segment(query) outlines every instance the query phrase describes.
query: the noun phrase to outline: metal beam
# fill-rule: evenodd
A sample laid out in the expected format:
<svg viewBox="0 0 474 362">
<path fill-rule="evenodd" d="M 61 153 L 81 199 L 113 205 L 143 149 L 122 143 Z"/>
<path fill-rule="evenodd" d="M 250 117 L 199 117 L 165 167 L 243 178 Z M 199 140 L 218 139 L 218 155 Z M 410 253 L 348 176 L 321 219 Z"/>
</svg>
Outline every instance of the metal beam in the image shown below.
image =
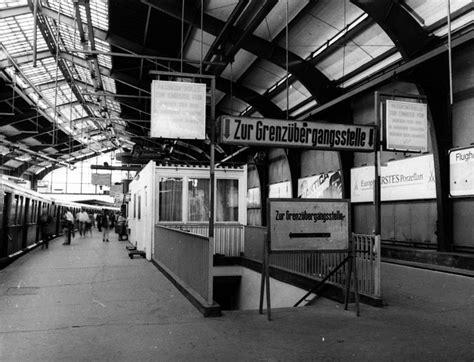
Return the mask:
<svg viewBox="0 0 474 362">
<path fill-rule="evenodd" d="M 24 6 L 11 7 L 3 8 L 0 12 L 0 19 L 5 19 L 11 17 L 19 16 L 27 14 L 31 14 L 31 12 L 28 6 L 24 4 Z"/>
<path fill-rule="evenodd" d="M 308 90 L 315 98 L 320 103 L 332 98 L 335 91 L 327 77 L 306 61 L 295 54 L 287 51 L 276 44 L 272 43 L 253 35 L 249 35 L 243 43 L 242 48 L 285 69 L 286 69 L 286 58 L 288 54 L 288 69 Z M 142 2 L 155 8 L 177 19 L 181 20 L 181 10 L 177 2 L 169 0 L 142 0 Z M 203 20 L 203 30 L 217 37 L 225 26 L 225 22 L 204 13 Z M 200 22 L 194 16 L 189 9 L 185 10 L 184 21 L 200 29 Z M 229 41 L 236 43 L 242 36 L 244 31 L 232 26 L 229 36 Z"/>
</svg>

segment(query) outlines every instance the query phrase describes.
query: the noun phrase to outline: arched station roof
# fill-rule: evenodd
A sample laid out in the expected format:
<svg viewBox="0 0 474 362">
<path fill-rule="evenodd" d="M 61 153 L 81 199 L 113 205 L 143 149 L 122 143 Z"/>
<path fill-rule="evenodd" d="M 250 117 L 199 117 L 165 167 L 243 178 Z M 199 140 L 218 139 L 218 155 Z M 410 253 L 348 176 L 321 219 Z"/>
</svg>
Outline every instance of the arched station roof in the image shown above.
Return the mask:
<svg viewBox="0 0 474 362">
<path fill-rule="evenodd" d="M 3 0 L 0 5 L 0 163 L 3 173 L 19 176 L 43 175 L 52 168 L 66 166 L 111 150 L 122 153 L 127 163 L 140 162 L 131 151 L 138 149 L 158 160 L 182 163 L 204 163 L 209 161 L 209 143 L 191 140 L 167 140 L 150 138 L 150 85 L 154 76 L 150 71 L 180 71 L 215 75 L 216 79 L 217 114 L 310 120 L 327 109 L 342 104 L 352 95 L 381 79 L 390 70 L 398 69 L 446 43 L 447 25 L 446 2 L 425 0 L 309 0 L 305 1 L 275 0 L 67 0 Z M 451 0 L 451 29 L 454 37 L 472 33 L 473 3 L 468 0 Z M 227 158 L 238 149 L 218 146 L 217 161 Z"/>
</svg>

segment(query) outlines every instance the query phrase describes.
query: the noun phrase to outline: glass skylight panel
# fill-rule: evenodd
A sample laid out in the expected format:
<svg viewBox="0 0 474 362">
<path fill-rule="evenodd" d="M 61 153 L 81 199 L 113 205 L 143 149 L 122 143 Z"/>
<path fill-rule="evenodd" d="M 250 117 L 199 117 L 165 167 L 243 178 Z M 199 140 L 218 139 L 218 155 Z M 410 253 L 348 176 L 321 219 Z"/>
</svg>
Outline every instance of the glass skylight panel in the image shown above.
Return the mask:
<svg viewBox="0 0 474 362">
<path fill-rule="evenodd" d="M 215 36 L 212 35 L 206 32 L 202 32 L 202 44 L 201 41 L 201 30 L 197 29 L 194 29 L 188 42 L 186 49 L 184 53 L 184 58 L 197 61 L 204 58 L 209 50 L 211 45 L 215 41 Z M 198 66 L 198 63 L 193 65 Z M 202 47 L 202 52 L 200 51 Z"/>
<path fill-rule="evenodd" d="M 108 30 L 109 26 L 108 21 L 108 2 L 104 0 L 91 0 L 90 2 L 91 14 L 93 26 L 104 30 Z"/>
<path fill-rule="evenodd" d="M 60 23 L 58 28 L 59 32 L 60 38 L 65 49 L 60 48 L 63 50 L 70 51 L 74 49 L 83 49 L 80 40 L 80 35 L 77 29 L 70 26 L 64 23 Z M 57 30 L 55 26 L 52 27 L 54 34 Z M 79 56 L 84 57 L 85 59 L 85 55 L 80 53 Z M 57 33 L 53 35 L 57 38 Z"/>
<path fill-rule="evenodd" d="M 282 68 L 275 64 L 269 62 L 265 60 L 261 59 L 257 63 L 248 74 L 243 81 L 246 86 L 254 90 L 260 94 L 264 94 L 271 86 L 282 79 L 286 74 L 286 70 Z"/>
<path fill-rule="evenodd" d="M 470 23 L 474 23 L 474 10 L 471 11 L 456 19 L 451 21 L 451 32 L 455 32 L 454 31 L 463 27 Z M 434 31 L 434 36 L 443 36 L 447 35 L 448 31 L 448 26 L 446 25 Z"/>
<path fill-rule="evenodd" d="M 92 86 L 93 84 L 92 78 L 91 77 L 90 70 L 81 66 L 77 65 L 74 66 L 76 72 L 79 77 L 79 80 Z"/>
<path fill-rule="evenodd" d="M 266 40 L 271 42 L 285 27 L 288 19 L 289 23 L 306 5 L 306 1 L 278 1 L 275 5 L 271 10 L 268 15 L 261 23 L 254 32 L 253 34 Z M 288 15 L 287 12 L 287 4 L 288 6 Z"/>
<path fill-rule="evenodd" d="M 398 52 L 383 60 L 375 65 L 364 71 L 359 73 L 353 77 L 349 79 L 341 85 L 344 88 L 348 87 L 354 84 L 384 68 L 402 59 L 402 55 Z"/>
<path fill-rule="evenodd" d="M 14 57 L 32 53 L 33 45 L 33 16 L 29 13 L 24 15 L 0 19 L 0 41 L 5 47 L 10 55 Z M 46 44 L 38 31 L 37 44 L 37 51 L 42 51 L 47 50 Z"/>
<path fill-rule="evenodd" d="M 116 93 L 116 89 L 115 80 L 111 78 L 106 76 L 102 76 L 102 78 L 104 89 L 105 90 L 109 92 L 114 94 Z"/>
<path fill-rule="evenodd" d="M 317 105 L 317 101 L 313 100 L 308 103 L 301 107 L 300 107 L 290 114 L 291 117 L 300 117 L 305 114 L 306 111 L 310 109 L 311 109 Z"/>
<path fill-rule="evenodd" d="M 292 108 L 307 98 L 308 97 L 294 88 L 290 86 L 288 93 L 288 100 L 287 97 L 287 91 L 286 89 L 278 94 L 272 98 L 273 103 L 275 103 L 280 109 L 284 110 Z M 288 107 L 286 106 L 288 102 Z"/>
<path fill-rule="evenodd" d="M 448 10 L 448 2 L 445 0 L 405 0 L 406 5 L 414 11 L 424 21 L 423 25 L 428 26 L 443 18 L 447 18 Z M 467 5 L 472 4 L 472 0 L 450 0 L 450 9 L 452 13 Z"/>
<path fill-rule="evenodd" d="M 121 110 L 119 103 L 115 101 L 109 97 L 107 97 L 106 100 L 107 106 L 110 111 L 120 112 Z"/>
<path fill-rule="evenodd" d="M 60 13 L 68 16 L 74 18 L 75 16 L 75 11 L 73 1 L 47 0 L 45 3 L 46 7 L 47 6 L 56 13 L 60 10 Z"/>
<path fill-rule="evenodd" d="M 45 84 L 46 83 L 54 82 L 57 76 L 58 82 L 64 79 L 61 72 L 56 70 L 56 62 L 54 58 L 50 57 L 51 58 L 47 58 L 39 60 L 34 68 L 32 63 L 25 63 L 22 65 L 20 67 L 21 72 L 26 76 L 33 85 Z"/>
<path fill-rule="evenodd" d="M 237 53 L 234 58 L 234 62 L 229 64 L 222 73 L 221 76 L 229 80 L 234 80 L 239 79 L 242 74 L 250 67 L 257 57 L 257 56 L 253 54 L 242 49 L 240 49 Z"/>
<path fill-rule="evenodd" d="M 226 21 L 234 9 L 237 3 L 237 0 L 209 0 L 205 9 L 205 13 L 210 15 L 223 21 Z"/>
<path fill-rule="evenodd" d="M 28 0 L 2 0 L 0 3 L 0 9 L 3 8 L 13 7 L 24 6 L 28 4 L 27 1 Z"/>
</svg>

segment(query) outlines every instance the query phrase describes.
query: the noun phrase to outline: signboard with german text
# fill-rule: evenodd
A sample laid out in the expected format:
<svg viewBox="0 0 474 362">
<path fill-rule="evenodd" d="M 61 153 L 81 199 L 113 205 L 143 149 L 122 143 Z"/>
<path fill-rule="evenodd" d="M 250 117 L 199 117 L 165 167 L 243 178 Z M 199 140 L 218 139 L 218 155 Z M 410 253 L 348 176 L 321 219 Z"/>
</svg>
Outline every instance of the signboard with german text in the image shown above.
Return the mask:
<svg viewBox="0 0 474 362">
<path fill-rule="evenodd" d="M 413 157 L 387 162 L 386 166 L 382 166 L 381 171 L 381 201 L 396 201 L 409 200 L 432 199 L 436 199 L 436 188 L 434 162 L 433 154 L 423 155 L 424 156 Z M 351 202 L 355 203 L 362 202 L 372 202 L 374 194 L 374 166 L 365 166 L 351 169 Z"/>
<path fill-rule="evenodd" d="M 102 174 L 95 173 L 91 174 L 91 184 L 96 185 L 110 186 L 111 184 L 111 174 Z"/>
<path fill-rule="evenodd" d="M 153 80 L 151 90 L 151 120 L 150 137 L 156 137 L 186 139 L 205 139 L 206 109 L 206 84 L 202 83 L 193 83 Z"/>
<path fill-rule="evenodd" d="M 449 151 L 450 181 L 450 197 L 470 197 L 474 196 L 474 147 L 470 146 L 463 148 L 453 149 Z"/>
<path fill-rule="evenodd" d="M 386 149 L 390 150 L 410 152 L 428 152 L 428 132 L 427 109 L 427 103 L 401 101 L 397 100 L 386 100 L 385 134 L 386 142 Z"/>
<path fill-rule="evenodd" d="M 270 247 L 272 251 L 287 251 L 294 250 L 298 251 L 309 250 L 347 250 L 349 246 L 350 224 L 350 200 L 299 199 L 268 199 L 268 232 L 270 243 Z"/>
<path fill-rule="evenodd" d="M 242 145 L 246 146 L 250 145 L 274 147 L 292 147 L 346 151 L 369 152 L 374 151 L 374 143 L 375 127 L 371 126 L 338 124 L 332 123 L 323 123 L 289 120 L 280 120 L 276 119 L 221 116 L 220 121 L 220 142 L 228 144 Z"/>
</svg>

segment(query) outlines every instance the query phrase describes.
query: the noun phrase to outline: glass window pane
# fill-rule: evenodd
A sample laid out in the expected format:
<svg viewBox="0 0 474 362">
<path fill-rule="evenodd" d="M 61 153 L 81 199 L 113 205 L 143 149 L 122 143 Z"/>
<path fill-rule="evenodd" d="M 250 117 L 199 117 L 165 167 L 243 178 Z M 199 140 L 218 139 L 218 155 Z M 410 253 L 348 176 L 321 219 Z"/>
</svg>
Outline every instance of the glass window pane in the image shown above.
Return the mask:
<svg viewBox="0 0 474 362">
<path fill-rule="evenodd" d="M 183 183 L 182 179 L 168 178 L 160 178 L 159 195 L 159 213 L 160 221 L 182 221 L 182 197 Z"/>
<path fill-rule="evenodd" d="M 217 180 L 216 210 L 216 221 L 238 221 L 238 180 Z"/>
<path fill-rule="evenodd" d="M 189 179 L 188 184 L 188 215 L 189 221 L 209 221 L 209 201 L 210 183 L 209 179 Z"/>
</svg>

